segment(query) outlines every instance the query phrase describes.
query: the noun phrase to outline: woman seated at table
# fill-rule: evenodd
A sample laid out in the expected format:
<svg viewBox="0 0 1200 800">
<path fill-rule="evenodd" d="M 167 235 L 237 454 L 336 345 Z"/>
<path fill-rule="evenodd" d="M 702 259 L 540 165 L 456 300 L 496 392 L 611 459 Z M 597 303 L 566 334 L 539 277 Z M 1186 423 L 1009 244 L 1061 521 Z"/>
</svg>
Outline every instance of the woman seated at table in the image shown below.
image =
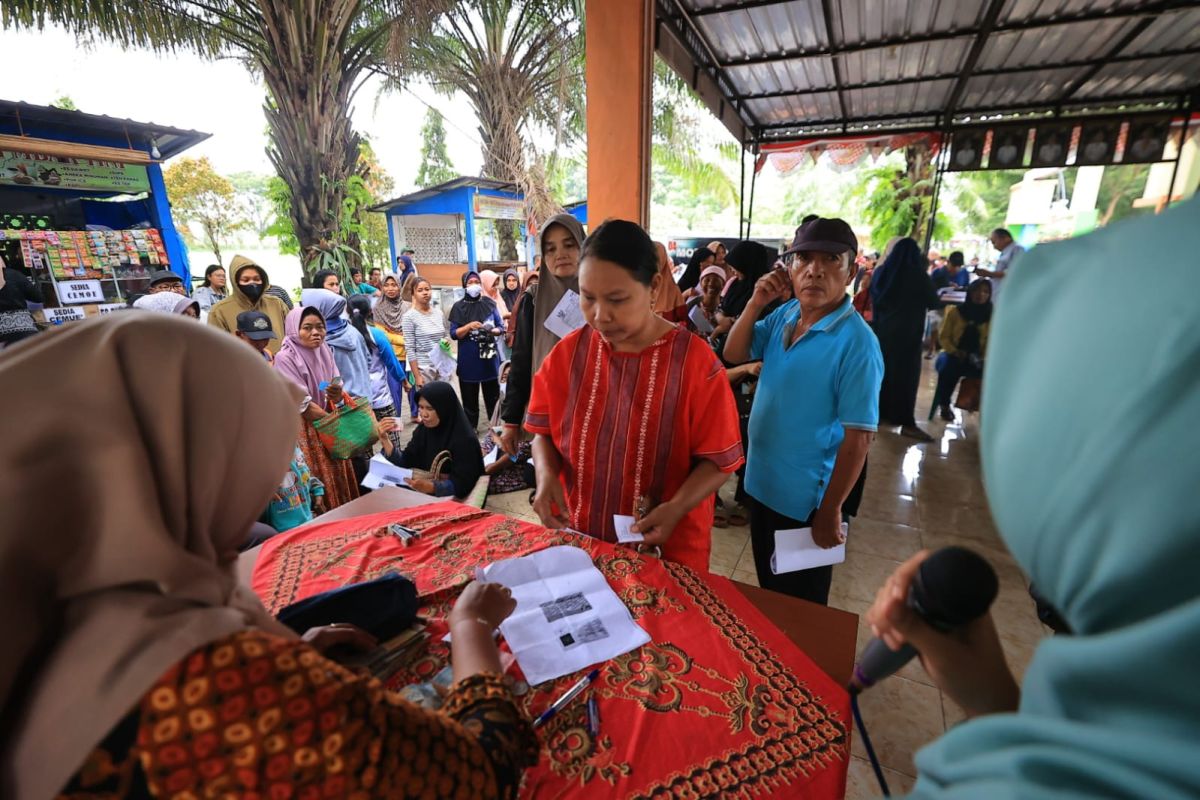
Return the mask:
<svg viewBox="0 0 1200 800">
<path fill-rule="evenodd" d="M 0 531 L 41 531 L 41 536 L 4 536 L 0 542 L 0 592 L 6 609 L 21 616 L 0 650 L 0 704 L 6 711 L 0 762 L 4 796 L 18 798 L 274 796 L 515 797 L 522 769 L 537 757 L 535 734 L 506 687 L 492 633 L 515 605 L 506 589 L 495 584 L 469 584 L 450 614 L 454 683 L 439 713 L 416 707 L 371 678 L 329 661 L 321 652 L 335 645 L 373 646 L 370 636 L 347 626 L 317 629 L 300 638 L 275 620 L 248 589 L 238 585 L 234 567 L 240 546 L 293 455 L 300 392 L 278 377 L 254 351 L 219 331 L 164 315 L 113 314 L 30 341 L 0 361 L 2 386 L 36 386 L 56 397 L 85 397 L 104 425 L 64 428 L 50 405 L 35 406 L 3 436 Z M 63 448 L 71 451 L 71 468 L 87 476 L 88 500 L 69 515 L 45 515 L 61 484 Z"/>
<path fill-rule="evenodd" d="M 735 404 L 723 366 L 704 341 L 657 316 L 653 304 L 662 280 L 654 247 L 646 233 L 633 222 L 612 219 L 598 227 L 584 243 L 579 269 L 580 305 L 587 324 L 558 342 L 536 374 L 525 427 L 536 435 L 533 448 L 537 472 L 536 512 L 547 527 L 569 527 L 612 543 L 617 540 L 614 515 L 639 517 L 633 531 L 642 534 L 646 545 L 662 547 L 663 556 L 703 572 L 708 571 L 714 492 L 744 460 Z"/>
<path fill-rule="evenodd" d="M 968 287 L 966 303 L 947 306 L 939 334 L 939 343 L 942 351 L 935 362 L 938 378 L 934 401 L 943 420 L 952 421 L 955 417 L 950 405 L 955 388 L 962 377 L 981 377 L 992 310 L 990 282 L 986 279 L 977 279 Z"/>
<path fill-rule="evenodd" d="M 430 381 L 417 391 L 419 423 L 408 445 L 401 450 L 393 446 L 388 433 L 396 428 L 394 419 L 385 419 L 378 424 L 380 441 L 386 458 L 398 466 L 410 469 L 430 470 L 439 454 L 446 452 L 449 456 L 446 477 L 434 480 L 412 476 L 407 483 L 414 490 L 435 496 L 467 497 L 485 471 L 479 441 L 452 386 L 442 381 Z"/>
</svg>

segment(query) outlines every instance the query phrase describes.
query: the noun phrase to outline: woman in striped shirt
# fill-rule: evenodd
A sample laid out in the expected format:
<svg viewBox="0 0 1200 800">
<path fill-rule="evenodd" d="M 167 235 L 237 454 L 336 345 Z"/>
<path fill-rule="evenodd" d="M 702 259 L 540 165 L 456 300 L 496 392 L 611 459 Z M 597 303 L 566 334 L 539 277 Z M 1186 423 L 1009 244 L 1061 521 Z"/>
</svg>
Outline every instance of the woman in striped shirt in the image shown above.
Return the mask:
<svg viewBox="0 0 1200 800">
<path fill-rule="evenodd" d="M 440 312 L 433 310 L 431 306 L 432 289 L 429 281 L 419 277 L 413 288 L 413 307 L 406 311 L 402 319 L 402 325 L 409 363 L 419 389 L 427 382 L 440 380 L 449 382 L 454 374 L 453 370 L 441 371 L 434 365 L 434 355 L 442 340 L 447 338 L 446 324 Z"/>
</svg>

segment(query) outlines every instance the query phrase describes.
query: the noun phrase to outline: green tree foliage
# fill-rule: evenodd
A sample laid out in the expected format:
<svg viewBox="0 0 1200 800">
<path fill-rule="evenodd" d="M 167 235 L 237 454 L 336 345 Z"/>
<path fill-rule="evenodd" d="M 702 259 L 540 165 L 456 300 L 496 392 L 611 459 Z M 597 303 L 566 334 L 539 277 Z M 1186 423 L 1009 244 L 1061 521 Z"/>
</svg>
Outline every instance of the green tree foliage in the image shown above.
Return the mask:
<svg viewBox="0 0 1200 800">
<path fill-rule="evenodd" d="M 1009 204 L 1012 187 L 1021 182 L 1025 174 L 1025 170 L 996 170 L 953 173 L 954 189 L 952 193 L 957 207 L 961 213 L 968 232 L 984 237 L 997 227 L 1003 227 Z M 944 193 L 950 185 L 951 176 L 948 175 Z"/>
<path fill-rule="evenodd" d="M 69 95 L 64 93 L 51 102 L 49 106 L 60 109 L 76 111 L 79 110 L 73 99 Z"/>
<path fill-rule="evenodd" d="M 440 184 L 455 178 L 457 174 L 449 157 L 446 145 L 446 133 L 442 115 L 433 108 L 428 108 L 421 131 L 422 138 L 421 161 L 416 180 L 418 187 L 425 188 Z"/>
<path fill-rule="evenodd" d="M 1097 226 L 1103 226 L 1140 213 L 1150 213 L 1148 209 L 1134 209 L 1133 204 L 1144 192 L 1150 172 L 1151 164 L 1130 164 L 1105 167 L 1101 180 L 1096 205 L 1098 213 Z M 1077 168 L 1067 168 L 1063 171 L 1069 197 L 1071 195 L 1077 175 Z"/>
<path fill-rule="evenodd" d="M 386 269 L 390 260 L 390 249 L 386 214 L 367 211 L 369 207 L 390 198 L 395 188 L 395 182 L 382 166 L 369 141 L 364 139 L 360 147 L 358 174 L 363 180 L 361 189 L 352 196 L 356 206 L 347 210 L 361 225 L 358 235 L 361 245 L 361 252 L 365 267 L 380 267 Z"/>
<path fill-rule="evenodd" d="M 270 222 L 265 230 L 266 234 L 276 238 L 281 253 L 300 256 L 301 247 L 294 230 L 291 214 L 291 190 L 283 180 L 277 176 L 270 176 L 267 186 L 267 194 L 271 209 Z"/>
<path fill-rule="evenodd" d="M 870 243 L 875 250 L 882 251 L 890 239 L 897 236 L 914 238 L 923 247 L 930 222 L 934 176 L 928 151 L 923 148 L 910 147 L 905 149 L 903 167 L 888 163 L 866 171 L 862 182 L 856 190 L 855 194 L 866 199 L 861 216 L 872 228 Z M 933 240 L 951 239 L 952 231 L 944 214 L 938 214 L 934 221 Z"/>
<path fill-rule="evenodd" d="M 695 198 L 702 198 L 719 208 L 737 206 L 739 189 L 721 165 L 735 165 L 739 154 L 737 145 L 718 152 L 719 160 L 713 160 L 698 149 L 696 139 L 699 115 L 707 112 L 699 99 L 684 81 L 656 56 L 653 83 L 652 151 L 653 166 L 675 179 L 682 191 Z"/>
<path fill-rule="evenodd" d="M 189 50 L 205 58 L 240 58 L 267 86 L 265 109 L 269 127 L 268 155 L 291 195 L 290 216 L 305 266 L 310 275 L 321 249 L 347 244 L 336 241 L 343 201 L 359 159 L 359 139 L 350 120 L 351 101 L 367 76 L 384 65 L 395 78 L 402 75 L 406 44 L 424 35 L 435 16 L 454 4 L 449 0 L 292 0 L 288 2 L 232 0 L 223 3 L 198 0 L 4 0 L 0 5 L 0 27 L 40 29 L 57 23 L 85 41 L 110 40 L 124 47 L 144 47 L 166 52 Z"/>
<path fill-rule="evenodd" d="M 272 175 L 243 171 L 227 176 L 236 193 L 236 201 L 241 207 L 249 226 L 260 239 L 266 237 L 273 218 L 269 186 Z"/>
<path fill-rule="evenodd" d="M 463 93 L 475 111 L 482 147 L 483 175 L 520 185 L 528 196 L 549 197 L 545 184 L 530 185 L 554 170 L 529 169 L 524 142 L 532 125 L 540 124 L 554 131 L 556 145 L 582 130 L 583 42 L 578 4 L 573 0 L 459 0 L 439 19 L 432 34 L 416 40 L 411 50 L 412 64 L 443 94 Z M 498 225 L 502 260 L 516 260 L 515 224 Z"/>
<path fill-rule="evenodd" d="M 199 224 L 203 231 L 205 240 L 219 263 L 223 263 L 220 246 L 232 233 L 248 225 L 237 203 L 233 185 L 213 169 L 207 157 L 195 158 L 181 158 L 164 170 L 163 176 L 174 213 L 182 219 Z"/>
</svg>

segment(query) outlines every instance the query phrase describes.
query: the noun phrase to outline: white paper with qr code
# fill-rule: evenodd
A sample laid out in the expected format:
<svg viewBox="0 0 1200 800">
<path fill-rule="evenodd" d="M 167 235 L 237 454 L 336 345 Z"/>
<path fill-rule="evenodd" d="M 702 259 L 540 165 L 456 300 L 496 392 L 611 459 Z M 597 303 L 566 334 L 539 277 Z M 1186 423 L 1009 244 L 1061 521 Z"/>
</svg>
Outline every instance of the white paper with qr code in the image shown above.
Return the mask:
<svg viewBox="0 0 1200 800">
<path fill-rule="evenodd" d="M 523 557 L 498 561 L 483 569 L 481 579 L 502 584 L 511 590 L 517 605 L 512 615 L 499 627 L 530 685 L 536 685 L 583 669 L 626 653 L 650 641 L 649 635 L 638 625 L 584 550 L 571 546 L 555 546 Z"/>
<path fill-rule="evenodd" d="M 568 289 L 557 304 L 544 321 L 544 327 L 561 339 L 583 326 L 586 321 L 579 305 L 579 295 L 574 291 Z"/>
</svg>

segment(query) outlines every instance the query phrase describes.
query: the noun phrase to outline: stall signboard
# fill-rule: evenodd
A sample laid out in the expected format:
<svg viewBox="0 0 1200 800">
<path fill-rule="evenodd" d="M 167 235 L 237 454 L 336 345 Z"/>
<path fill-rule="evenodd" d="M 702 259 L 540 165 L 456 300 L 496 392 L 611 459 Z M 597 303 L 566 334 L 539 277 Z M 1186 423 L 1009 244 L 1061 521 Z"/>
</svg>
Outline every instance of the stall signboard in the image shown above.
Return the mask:
<svg viewBox="0 0 1200 800">
<path fill-rule="evenodd" d="M 520 199 L 499 197 L 477 194 L 474 198 L 474 216 L 481 218 L 492 219 L 525 220 L 524 201 Z"/>
<path fill-rule="evenodd" d="M 98 314 L 101 316 L 120 311 L 128 310 L 129 306 L 123 303 L 106 303 L 97 306 Z"/>
<path fill-rule="evenodd" d="M 129 193 L 147 192 L 151 189 L 146 166 L 119 162 L 56 156 L 0 149 L 0 186 L 17 186 L 39 188 L 110 191 Z"/>
<path fill-rule="evenodd" d="M 48 308 L 43 310 L 47 322 L 51 324 L 56 324 L 64 322 L 77 321 L 85 319 L 85 313 L 83 309 L 76 307 L 69 307 L 65 308 Z"/>
<path fill-rule="evenodd" d="M 59 281 L 55 285 L 60 302 L 64 304 L 99 303 L 105 299 L 100 280 L 71 280 L 69 281 Z"/>
</svg>

